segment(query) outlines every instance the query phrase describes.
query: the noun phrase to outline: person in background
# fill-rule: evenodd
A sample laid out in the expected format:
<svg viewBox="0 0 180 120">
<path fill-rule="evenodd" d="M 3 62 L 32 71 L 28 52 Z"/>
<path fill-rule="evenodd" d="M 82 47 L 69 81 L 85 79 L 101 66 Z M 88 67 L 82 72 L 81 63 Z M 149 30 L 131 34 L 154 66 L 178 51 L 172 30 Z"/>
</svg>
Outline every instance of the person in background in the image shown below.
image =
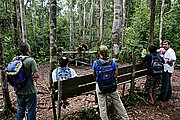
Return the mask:
<svg viewBox="0 0 180 120">
<path fill-rule="evenodd" d="M 98 103 L 100 112 L 100 116 L 102 120 L 108 120 L 107 109 L 107 97 L 108 95 L 112 98 L 113 102 L 113 103 L 115 107 L 118 112 L 118 114 L 123 118 L 121 119 L 128 120 L 129 120 L 129 118 L 124 106 L 122 102 L 118 93 L 118 90 L 114 91 L 116 92 L 106 93 L 102 93 L 99 88 L 97 81 L 98 77 L 98 65 L 97 61 L 94 61 L 92 66 L 93 72 L 93 76 L 95 76 L 96 80 L 96 94 L 98 99 Z M 107 63 L 109 61 L 108 50 L 107 46 L 101 45 L 98 52 L 100 55 L 100 59 L 99 59 L 101 63 Z M 113 61 L 112 63 L 113 69 L 115 73 L 115 78 L 118 74 L 118 70 L 116 66 L 116 63 Z"/>
<path fill-rule="evenodd" d="M 28 120 L 36 120 L 36 116 L 37 100 L 37 90 L 35 86 L 33 81 L 36 81 L 39 76 L 38 69 L 36 63 L 34 59 L 30 57 L 29 57 L 23 61 L 24 67 L 24 71 L 27 76 L 31 76 L 27 78 L 29 79 L 28 80 L 24 87 L 20 88 L 17 88 L 16 93 L 17 97 L 18 107 L 17 111 L 16 120 L 23 120 L 23 119 L 25 116 L 26 106 L 28 110 L 28 112 L 27 116 Z M 20 50 L 22 54 L 22 56 L 30 56 L 30 47 L 28 43 L 26 42 L 22 42 L 20 45 Z"/>
<path fill-rule="evenodd" d="M 57 68 L 53 70 L 52 75 L 52 77 L 54 85 L 56 91 L 55 93 L 57 97 L 58 85 L 58 80 L 61 80 L 61 83 L 64 79 L 65 80 L 72 78 L 77 77 L 76 71 L 73 69 L 68 67 L 68 65 L 70 61 L 68 57 L 67 56 L 63 56 L 59 58 L 59 61 L 60 67 Z M 63 97 L 62 95 L 63 101 L 63 106 L 65 109 L 67 105 L 68 105 L 70 104 L 66 101 L 67 100 L 63 98 Z"/>
<path fill-rule="evenodd" d="M 162 75 L 155 75 L 153 74 L 153 70 L 151 66 L 152 62 L 152 55 L 160 55 L 158 54 L 157 53 L 157 47 L 154 45 L 150 45 L 148 48 L 149 54 L 146 55 L 141 61 L 141 63 L 146 63 L 147 65 L 148 74 L 147 77 L 144 89 L 144 93 L 149 95 L 148 96 L 149 103 L 153 105 L 155 102 L 157 93 L 159 93 L 160 89 L 159 85 L 160 85 L 162 77 Z M 164 62 L 163 58 L 159 56 L 163 62 L 164 64 Z"/>
<path fill-rule="evenodd" d="M 145 50 L 144 46 L 141 46 L 140 51 L 141 55 L 141 59 L 145 57 L 147 53 L 146 48 Z"/>
<path fill-rule="evenodd" d="M 174 71 L 174 65 L 176 60 L 176 56 L 175 51 L 171 48 L 171 44 L 169 40 L 164 40 L 163 42 L 163 46 L 166 51 L 163 57 L 165 62 L 164 67 L 164 73 L 162 82 L 162 86 L 161 93 L 158 98 L 160 100 L 165 101 L 163 100 L 168 100 L 172 98 L 172 91 L 171 76 Z"/>
<path fill-rule="evenodd" d="M 163 57 L 166 51 L 164 48 L 159 48 L 161 49 L 157 49 L 157 51 L 161 57 Z"/>
</svg>

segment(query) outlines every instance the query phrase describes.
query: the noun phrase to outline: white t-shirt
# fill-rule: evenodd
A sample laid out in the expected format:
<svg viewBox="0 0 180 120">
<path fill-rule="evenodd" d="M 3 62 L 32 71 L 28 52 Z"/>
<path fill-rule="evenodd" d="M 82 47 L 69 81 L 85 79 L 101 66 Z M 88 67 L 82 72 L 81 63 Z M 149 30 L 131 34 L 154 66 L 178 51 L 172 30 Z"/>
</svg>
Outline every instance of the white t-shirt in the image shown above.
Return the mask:
<svg viewBox="0 0 180 120">
<path fill-rule="evenodd" d="M 61 68 L 59 67 L 55 69 L 54 69 L 52 73 L 52 78 L 53 82 L 57 82 L 58 80 L 56 76 L 57 72 L 58 71 L 56 70 Z M 75 71 L 74 69 L 70 68 L 69 67 L 71 74 L 71 78 L 77 77 L 78 76 Z"/>
<path fill-rule="evenodd" d="M 175 51 L 171 48 L 169 48 L 165 53 L 163 59 L 164 57 L 165 64 L 164 65 L 164 69 L 165 73 L 167 70 L 169 73 L 173 73 L 174 69 L 174 65 L 175 63 L 174 61 L 172 66 L 171 66 L 166 63 L 167 61 L 176 60 L 176 58 Z"/>
</svg>

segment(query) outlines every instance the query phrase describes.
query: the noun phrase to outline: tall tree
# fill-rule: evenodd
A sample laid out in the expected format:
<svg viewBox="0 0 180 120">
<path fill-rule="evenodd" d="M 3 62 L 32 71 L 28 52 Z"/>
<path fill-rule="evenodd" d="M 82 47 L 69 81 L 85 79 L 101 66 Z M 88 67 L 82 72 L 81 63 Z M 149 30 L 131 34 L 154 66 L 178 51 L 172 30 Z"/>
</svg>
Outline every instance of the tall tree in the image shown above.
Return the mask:
<svg viewBox="0 0 180 120">
<path fill-rule="evenodd" d="M 83 22 L 83 41 L 85 44 L 85 39 L 86 25 L 86 8 L 87 0 L 85 0 L 83 7 L 84 12 L 83 15 L 84 13 Z"/>
<path fill-rule="evenodd" d="M 155 12 L 156 0 L 151 0 L 150 3 L 151 12 L 150 19 L 150 32 L 149 43 L 148 41 L 149 45 L 152 44 L 153 44 L 154 40 L 154 26 L 155 16 Z"/>
<path fill-rule="evenodd" d="M 100 30 L 99 24 L 100 26 L 99 22 L 100 24 L 100 19 L 99 15 L 100 17 L 99 10 L 100 12 L 99 0 L 95 0 L 95 4 L 96 8 L 95 7 L 96 13 L 95 11 L 96 25 L 96 32 L 97 30 L 96 35 L 96 39 L 99 47 L 101 43 L 99 42 L 100 38 L 99 39 L 100 34 L 99 30 Z"/>
<path fill-rule="evenodd" d="M 50 0 L 50 70 L 49 83 L 50 89 L 52 86 L 52 79 L 51 75 L 52 77 L 52 72 L 56 67 L 56 62 L 57 58 L 56 51 L 57 46 L 56 43 L 56 4 L 57 6 L 56 0 Z"/>
<path fill-rule="evenodd" d="M 79 38 L 82 39 L 82 23 L 81 10 L 81 0 L 78 0 L 78 17 L 79 31 Z"/>
<path fill-rule="evenodd" d="M 125 23 L 126 15 L 125 17 L 126 13 L 126 0 L 123 0 L 123 11 L 122 24 L 122 47 L 124 47 L 125 43 L 124 39 L 125 35 Z"/>
<path fill-rule="evenodd" d="M 103 0 L 100 0 L 100 31 L 99 29 L 100 33 L 99 44 L 102 45 L 103 43 Z"/>
<path fill-rule="evenodd" d="M 19 14 L 20 14 L 19 4 L 19 0 L 14 0 L 14 9 L 15 7 L 14 11 L 15 9 L 16 19 L 15 18 L 16 22 L 15 28 L 17 28 L 17 34 L 20 36 L 16 38 L 19 39 L 17 38 L 21 39 L 22 37 L 21 38 L 22 34 L 21 23 Z M 17 44 L 18 46 L 18 41 Z"/>
<path fill-rule="evenodd" d="M 74 50 L 75 49 L 74 44 L 74 31 L 73 27 L 74 29 L 73 22 L 73 17 L 72 4 L 72 0 L 69 0 L 70 4 L 69 6 L 70 18 L 70 50 Z"/>
<path fill-rule="evenodd" d="M 93 18 L 93 12 L 94 0 L 91 0 L 91 4 L 90 13 L 90 24 L 89 28 L 90 26 L 90 31 L 89 44 L 89 48 L 91 48 L 92 38 L 92 32 Z"/>
<path fill-rule="evenodd" d="M 114 17 L 112 29 L 112 35 L 113 51 L 112 55 L 113 59 L 115 59 L 117 62 L 119 58 L 118 59 L 119 52 L 119 48 L 120 34 L 121 18 L 120 16 L 122 16 L 122 10 L 121 1 L 119 0 L 114 0 Z"/>
<path fill-rule="evenodd" d="M 41 0 L 41 6 L 42 20 L 42 26 L 41 24 L 42 29 L 41 27 L 42 33 L 42 39 L 43 47 L 42 45 L 43 49 L 45 46 L 44 33 L 45 30 L 44 29 L 45 20 L 44 17 L 44 0 Z"/>
<path fill-rule="evenodd" d="M 160 19 L 160 26 L 159 35 L 159 39 L 160 47 L 162 47 L 162 34 L 163 20 L 164 8 L 164 4 L 165 0 L 162 0 L 161 12 Z"/>
<path fill-rule="evenodd" d="M 21 23 L 21 29 L 22 35 L 21 33 L 22 37 L 21 35 L 21 41 L 26 42 L 27 40 L 26 26 L 25 21 L 25 17 L 24 4 L 24 0 L 20 0 L 20 9 Z"/>
<path fill-rule="evenodd" d="M 4 108 L 6 114 L 11 111 L 11 112 L 15 112 L 15 110 L 12 106 L 12 104 L 10 98 L 8 89 L 8 85 L 7 81 L 5 77 L 5 67 L 4 52 L 2 42 L 1 29 L 0 27 L 0 83 L 2 84 L 2 88 L 1 86 L 3 94 Z"/>
</svg>

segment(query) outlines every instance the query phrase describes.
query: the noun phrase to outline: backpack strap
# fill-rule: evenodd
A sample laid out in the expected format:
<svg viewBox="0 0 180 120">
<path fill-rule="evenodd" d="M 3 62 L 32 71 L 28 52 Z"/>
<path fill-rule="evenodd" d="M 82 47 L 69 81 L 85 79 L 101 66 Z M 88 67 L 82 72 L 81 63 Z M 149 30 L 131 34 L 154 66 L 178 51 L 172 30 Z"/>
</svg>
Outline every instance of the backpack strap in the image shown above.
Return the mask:
<svg viewBox="0 0 180 120">
<path fill-rule="evenodd" d="M 106 63 L 102 63 L 101 60 L 98 60 L 96 61 L 98 65 L 99 66 L 107 64 L 111 64 L 112 66 L 112 61 L 114 60 L 110 60 Z"/>
</svg>

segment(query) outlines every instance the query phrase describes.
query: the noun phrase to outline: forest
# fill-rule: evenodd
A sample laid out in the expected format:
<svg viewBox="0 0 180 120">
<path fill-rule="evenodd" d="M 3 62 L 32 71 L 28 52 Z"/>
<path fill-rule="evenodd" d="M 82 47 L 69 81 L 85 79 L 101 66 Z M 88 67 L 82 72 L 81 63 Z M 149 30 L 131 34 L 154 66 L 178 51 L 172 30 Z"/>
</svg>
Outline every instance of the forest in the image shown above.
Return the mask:
<svg viewBox="0 0 180 120">
<path fill-rule="evenodd" d="M 110 57 L 118 61 L 116 62 L 132 63 L 132 51 L 136 56 L 136 63 L 138 63 L 140 58 L 139 54 L 140 54 L 139 50 L 143 45 L 145 49 L 151 44 L 155 44 L 156 46 L 161 47 L 164 40 L 169 40 L 173 43 L 171 47 L 175 50 L 177 58 L 176 65 L 180 64 L 180 10 L 180 0 L 1 0 L 0 3 L 0 57 L 1 82 L 2 86 L 5 86 L 5 73 L 4 71 L 7 65 L 12 59 L 14 56 L 19 55 L 19 46 L 20 42 L 25 41 L 29 43 L 31 47 L 31 55 L 37 62 L 39 67 L 44 62 L 50 61 L 50 72 L 57 66 L 57 50 L 62 51 L 77 51 L 78 47 L 85 43 L 88 47 L 88 51 L 96 51 L 100 45 L 107 45 L 110 50 Z M 6 98 L 5 107 L 9 106 Z M 49 83 L 51 87 L 52 80 L 50 78 Z M 9 96 L 6 90 L 4 95 Z"/>
</svg>

